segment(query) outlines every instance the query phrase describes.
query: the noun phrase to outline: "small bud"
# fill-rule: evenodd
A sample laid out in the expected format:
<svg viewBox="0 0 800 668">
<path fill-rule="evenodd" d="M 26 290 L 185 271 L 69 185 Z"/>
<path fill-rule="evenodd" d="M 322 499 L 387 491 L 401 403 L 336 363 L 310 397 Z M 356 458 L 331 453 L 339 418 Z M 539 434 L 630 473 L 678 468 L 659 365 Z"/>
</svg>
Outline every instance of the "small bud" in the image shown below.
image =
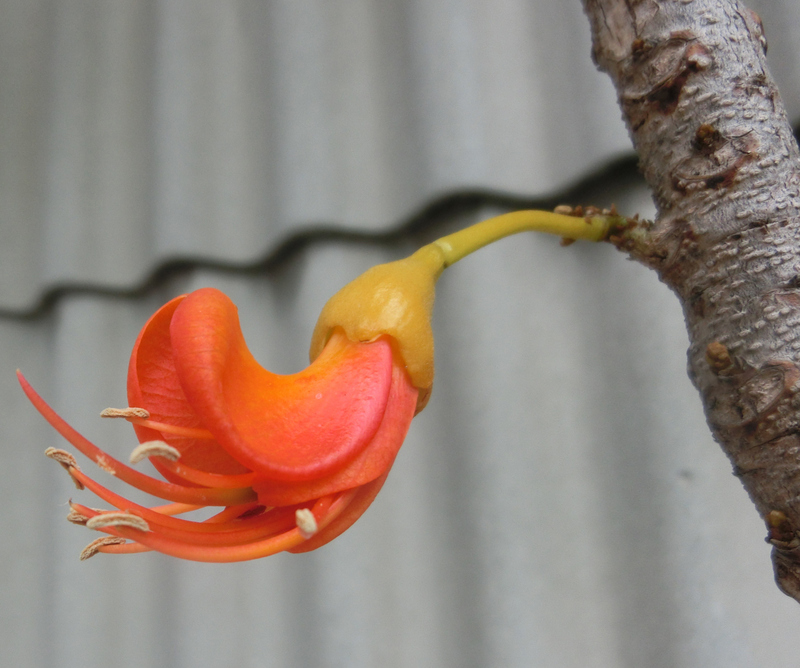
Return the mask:
<svg viewBox="0 0 800 668">
<path fill-rule="evenodd" d="M 713 372 L 718 375 L 730 373 L 734 367 L 734 363 L 726 346 L 718 341 L 713 341 L 707 346 L 706 353 L 706 360 Z"/>
</svg>

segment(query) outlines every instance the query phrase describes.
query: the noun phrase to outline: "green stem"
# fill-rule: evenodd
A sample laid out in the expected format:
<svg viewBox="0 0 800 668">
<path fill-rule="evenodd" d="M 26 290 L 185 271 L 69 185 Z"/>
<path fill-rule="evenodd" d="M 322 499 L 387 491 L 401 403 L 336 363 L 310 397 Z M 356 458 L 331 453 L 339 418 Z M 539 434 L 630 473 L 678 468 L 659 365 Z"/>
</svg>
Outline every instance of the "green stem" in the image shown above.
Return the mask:
<svg viewBox="0 0 800 668">
<path fill-rule="evenodd" d="M 525 231 L 536 231 L 549 233 L 571 240 L 583 239 L 593 241 L 601 241 L 607 238 L 612 229 L 624 221 L 620 216 L 608 215 L 599 215 L 585 218 L 536 210 L 523 210 L 509 213 L 481 222 L 437 240 L 417 252 L 436 247 L 443 255 L 445 268 L 477 250 L 493 242 L 510 235 Z"/>
</svg>

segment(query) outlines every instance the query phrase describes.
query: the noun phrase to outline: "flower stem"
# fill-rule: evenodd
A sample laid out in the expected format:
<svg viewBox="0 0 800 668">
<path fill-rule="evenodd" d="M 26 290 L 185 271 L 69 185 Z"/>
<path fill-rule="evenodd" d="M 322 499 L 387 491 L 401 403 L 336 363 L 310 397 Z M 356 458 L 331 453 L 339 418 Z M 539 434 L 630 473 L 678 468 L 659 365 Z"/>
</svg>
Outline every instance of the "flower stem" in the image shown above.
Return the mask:
<svg viewBox="0 0 800 668">
<path fill-rule="evenodd" d="M 437 247 L 444 255 L 444 268 L 448 267 L 469 254 L 499 239 L 524 231 L 536 231 L 549 233 L 571 240 L 583 239 L 593 241 L 601 241 L 607 238 L 612 229 L 624 222 L 624 218 L 617 215 L 601 215 L 580 217 L 536 210 L 521 210 L 497 216 L 441 238 L 428 245 Z"/>
<path fill-rule="evenodd" d="M 558 235 L 568 240 L 584 239 L 594 241 L 613 240 L 640 225 L 637 217 L 629 219 L 618 215 L 613 207 L 606 211 L 591 207 L 584 210 L 563 206 L 558 213 L 534 210 L 515 211 L 486 220 L 427 244 L 406 258 L 373 267 L 337 292 L 324 307 L 314 331 L 310 348 L 310 360 L 316 360 L 338 327 L 351 342 L 371 342 L 385 335 L 396 343 L 399 357 L 412 385 L 418 391 L 417 412 L 423 409 L 430 394 L 434 376 L 433 338 L 431 319 L 436 283 L 445 268 L 486 245 L 518 232 L 537 231 Z"/>
</svg>

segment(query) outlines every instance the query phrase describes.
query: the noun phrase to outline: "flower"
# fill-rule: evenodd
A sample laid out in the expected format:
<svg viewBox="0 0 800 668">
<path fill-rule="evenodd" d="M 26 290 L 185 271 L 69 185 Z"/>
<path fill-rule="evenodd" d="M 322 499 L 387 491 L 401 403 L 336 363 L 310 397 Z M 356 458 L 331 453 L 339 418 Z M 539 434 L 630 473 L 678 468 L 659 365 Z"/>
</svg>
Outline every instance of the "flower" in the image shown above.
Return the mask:
<svg viewBox="0 0 800 668">
<path fill-rule="evenodd" d="M 133 348 L 128 373 L 128 409 L 105 410 L 105 417 L 124 417 L 132 422 L 140 444 L 131 455 L 134 463 L 148 456 L 165 480 L 149 477 L 109 456 L 75 431 L 46 404 L 20 373 L 21 386 L 36 408 L 61 435 L 103 469 L 135 487 L 172 503 L 149 509 L 120 496 L 86 476 L 69 453 L 51 448 L 47 453 L 66 467 L 77 484 L 88 488 L 118 510 L 100 511 L 73 502 L 69 519 L 111 535 L 88 546 L 85 557 L 97 552 L 134 552 L 152 549 L 178 557 L 201 561 L 237 561 L 257 558 L 285 550 L 302 553 L 325 544 L 347 529 L 370 505 L 386 478 L 417 409 L 420 391 L 413 383 L 394 339 L 382 333 L 366 341 L 349 339 L 342 327 L 319 330 L 324 341 L 310 366 L 295 375 L 275 375 L 260 366 L 248 350 L 240 328 L 236 306 L 220 291 L 208 287 L 173 299 L 157 311 L 144 326 Z M 225 506 L 220 513 L 200 523 L 174 516 L 206 506 Z"/>
<path fill-rule="evenodd" d="M 174 299 L 159 309 L 144 326 L 134 346 L 128 372 L 128 408 L 104 410 L 104 417 L 123 417 L 133 423 L 140 444 L 131 454 L 131 464 L 148 457 L 165 480 L 150 477 L 110 457 L 67 424 L 34 390 L 18 370 L 19 383 L 34 406 L 65 439 L 104 470 L 135 487 L 172 503 L 148 509 L 120 496 L 86 476 L 70 453 L 50 447 L 46 453 L 66 468 L 79 488 L 86 487 L 118 510 L 105 512 L 72 502 L 69 520 L 110 535 L 92 542 L 81 555 L 84 559 L 99 551 L 120 553 L 157 550 L 174 556 L 201 561 L 242 561 L 283 551 L 302 552 L 322 546 L 350 527 L 369 506 L 384 482 L 415 414 L 424 408 L 430 396 L 434 374 L 431 320 L 435 284 L 444 269 L 487 244 L 520 231 L 538 230 L 573 239 L 604 240 L 610 233 L 638 223 L 608 211 L 574 209 L 558 212 L 522 211 L 501 215 L 434 241 L 403 260 L 373 267 L 334 295 L 324 307 L 312 336 L 309 368 L 294 375 L 276 375 L 259 366 L 243 340 L 235 305 L 219 291 L 207 288 Z M 200 523 L 175 516 L 209 506 L 224 506 L 224 510 Z"/>
</svg>

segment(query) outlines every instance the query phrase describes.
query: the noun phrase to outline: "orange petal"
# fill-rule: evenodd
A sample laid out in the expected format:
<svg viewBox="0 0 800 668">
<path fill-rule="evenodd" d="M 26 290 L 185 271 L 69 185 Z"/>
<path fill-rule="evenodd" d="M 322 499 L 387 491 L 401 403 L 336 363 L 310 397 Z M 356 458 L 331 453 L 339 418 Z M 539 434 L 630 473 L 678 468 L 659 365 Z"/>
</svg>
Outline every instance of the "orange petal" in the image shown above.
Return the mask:
<svg viewBox="0 0 800 668">
<path fill-rule="evenodd" d="M 412 386 L 410 380 L 404 370 L 395 365 L 393 372 L 389 400 L 380 426 L 369 445 L 345 467 L 325 477 L 310 481 L 289 482 L 266 480 L 257 480 L 251 485 L 258 495 L 260 503 L 269 506 L 292 505 L 369 483 L 389 470 L 403 442 L 415 412 L 418 390 Z"/>
<path fill-rule="evenodd" d="M 207 288 L 191 293 L 176 307 L 170 326 L 173 358 L 183 391 L 195 413 L 202 416 L 203 425 L 234 458 L 264 478 L 285 481 L 303 481 L 330 475 L 357 457 L 371 441 L 381 423 L 387 404 L 393 369 L 391 345 L 383 339 L 367 344 L 351 343 L 341 332 L 333 336 L 323 352 L 308 368 L 294 375 L 278 375 L 263 369 L 250 354 L 242 336 L 236 306 L 218 290 Z"/>
<path fill-rule="evenodd" d="M 152 421 L 160 421 L 176 426 L 203 429 L 203 423 L 186 399 L 175 369 L 169 329 L 174 312 L 187 296 L 183 295 L 173 299 L 158 310 L 143 327 L 134 346 L 130 361 L 128 375 L 128 405 L 145 408 L 150 412 Z M 142 426 L 133 424 L 140 443 L 152 440 L 164 440 L 181 452 L 181 463 L 205 471 L 223 474 L 235 474 L 248 472 L 246 468 L 237 462 L 214 440 L 179 437 Z M 159 461 L 154 461 L 155 466 L 168 479 L 178 483 L 185 482 L 160 465 Z"/>
</svg>

